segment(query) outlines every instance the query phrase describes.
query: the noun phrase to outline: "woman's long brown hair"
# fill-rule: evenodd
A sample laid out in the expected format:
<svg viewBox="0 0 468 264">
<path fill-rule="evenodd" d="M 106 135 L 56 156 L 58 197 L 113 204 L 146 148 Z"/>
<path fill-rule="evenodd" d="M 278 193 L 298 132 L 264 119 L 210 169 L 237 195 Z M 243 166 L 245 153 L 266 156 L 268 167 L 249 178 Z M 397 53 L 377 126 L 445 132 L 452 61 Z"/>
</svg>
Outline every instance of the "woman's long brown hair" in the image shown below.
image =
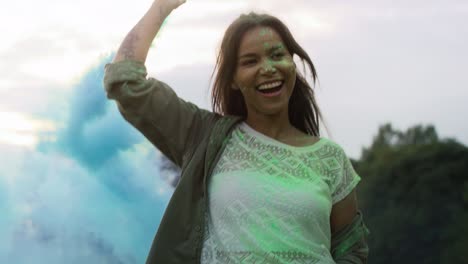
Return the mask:
<svg viewBox="0 0 468 264">
<path fill-rule="evenodd" d="M 222 115 L 234 115 L 247 117 L 247 110 L 243 96 L 239 90 L 235 90 L 231 88 L 236 69 L 238 52 L 241 40 L 244 34 L 251 29 L 260 26 L 272 27 L 281 37 L 291 55 L 296 55 L 301 59 L 305 73 L 305 66 L 304 61 L 309 67 L 314 85 L 317 78 L 317 74 L 314 66 L 310 58 L 303 48 L 298 44 L 287 27 L 278 19 L 272 15 L 252 13 L 242 15 L 233 22 L 227 29 L 223 38 L 217 59 L 215 68 L 211 77 L 216 73 L 215 79 L 212 91 L 212 105 L 213 111 Z M 307 134 L 315 136 L 320 136 L 319 126 L 319 122 L 322 118 L 320 110 L 316 102 L 313 90 L 304 77 L 298 72 L 296 73 L 297 79 L 288 106 L 289 118 L 292 125 Z"/>
</svg>

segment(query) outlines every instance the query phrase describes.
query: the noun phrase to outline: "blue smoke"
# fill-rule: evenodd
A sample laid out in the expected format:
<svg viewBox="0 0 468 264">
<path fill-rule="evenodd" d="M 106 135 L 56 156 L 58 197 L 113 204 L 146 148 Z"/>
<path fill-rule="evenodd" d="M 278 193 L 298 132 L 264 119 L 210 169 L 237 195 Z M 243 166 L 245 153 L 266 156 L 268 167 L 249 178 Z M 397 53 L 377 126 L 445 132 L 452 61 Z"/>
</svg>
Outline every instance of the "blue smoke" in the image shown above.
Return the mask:
<svg viewBox="0 0 468 264">
<path fill-rule="evenodd" d="M 0 220 L 0 263 L 49 263 L 143 263 L 149 251 L 150 246 L 173 188 L 161 178 L 160 153 L 135 129 L 122 118 L 114 102 L 107 99 L 102 84 L 104 65 L 110 61 L 113 56 L 108 56 L 94 66 L 73 86 L 70 98 L 61 98 L 57 105 L 63 104 L 63 100 L 69 101 L 67 119 L 57 121 L 63 125 L 53 134 L 45 135 L 36 149 L 30 150 L 0 144 L 0 156 L 5 157 L 0 174 L 0 209 L 2 213 Z M 56 141 L 45 140 L 51 136 L 56 136 Z M 56 112 L 42 118 L 51 119 Z"/>
</svg>

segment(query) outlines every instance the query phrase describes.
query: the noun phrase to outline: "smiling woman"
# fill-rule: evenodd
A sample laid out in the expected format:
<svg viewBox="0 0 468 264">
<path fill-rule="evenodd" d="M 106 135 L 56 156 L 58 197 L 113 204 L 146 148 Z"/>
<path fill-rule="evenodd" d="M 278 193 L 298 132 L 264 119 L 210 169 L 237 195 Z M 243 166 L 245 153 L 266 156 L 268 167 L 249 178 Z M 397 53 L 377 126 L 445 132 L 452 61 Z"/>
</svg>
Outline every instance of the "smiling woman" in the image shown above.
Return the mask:
<svg viewBox="0 0 468 264">
<path fill-rule="evenodd" d="M 309 56 L 295 40 L 287 27 L 280 20 L 268 15 L 259 15 L 253 13 L 240 16 L 226 31 L 221 47 L 217 62 L 217 72 L 212 95 L 212 103 L 213 109 L 221 114 L 247 116 L 246 123 L 268 135 L 274 138 L 286 140 L 290 138 L 303 137 L 309 134 L 315 137 L 319 136 L 319 119 L 321 115 L 312 90 L 309 85 L 296 69 L 293 59 L 293 55 L 299 56 L 302 61 L 307 63 L 311 71 L 313 81 L 317 78 L 316 70 Z M 281 80 L 281 89 L 275 93 L 260 92 L 264 87 L 259 85 Z"/>
<path fill-rule="evenodd" d="M 311 85 L 297 72 L 293 57 L 297 56 L 308 65 L 315 81 L 316 71 L 309 56 L 294 39 L 287 27 L 274 16 L 253 13 L 242 15 L 228 27 L 223 39 L 215 70 L 216 75 L 213 87 L 213 112 L 202 109 L 178 97 L 174 90 L 162 81 L 147 77 L 145 62 L 149 47 L 166 16 L 185 1 L 181 0 L 161 0 L 155 2 L 147 13 L 126 37 L 112 63 L 106 65 L 104 83 L 108 98 L 118 101 L 118 107 L 125 119 L 138 129 L 165 155 L 182 169 L 182 175 L 166 210 L 148 256 L 146 263 L 366 263 L 368 252 L 366 238 L 368 231 L 358 210 L 355 189 L 360 180 L 340 145 L 319 136 L 320 113 Z"/>
</svg>

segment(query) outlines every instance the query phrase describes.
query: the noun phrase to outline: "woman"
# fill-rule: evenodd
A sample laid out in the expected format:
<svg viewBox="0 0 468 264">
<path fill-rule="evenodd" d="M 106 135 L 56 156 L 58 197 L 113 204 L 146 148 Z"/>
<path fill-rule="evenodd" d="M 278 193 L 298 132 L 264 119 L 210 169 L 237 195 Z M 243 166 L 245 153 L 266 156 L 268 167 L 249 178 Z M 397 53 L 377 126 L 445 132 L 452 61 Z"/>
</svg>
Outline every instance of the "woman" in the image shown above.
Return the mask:
<svg viewBox="0 0 468 264">
<path fill-rule="evenodd" d="M 309 65 L 314 81 L 316 77 L 315 68 L 306 52 L 298 45 L 285 25 L 273 16 L 252 14 L 240 16 L 226 31 L 217 62 L 217 73 L 213 89 L 213 106 L 215 113 L 209 112 L 179 98 L 168 85 L 153 78 L 148 78 L 144 64 L 151 43 L 165 18 L 185 0 L 160 0 L 154 2 L 146 14 L 128 34 L 111 64 L 106 65 L 104 83 L 109 99 L 115 99 L 124 118 L 143 133 L 158 149 L 182 169 L 182 175 L 163 217 L 147 259 L 147 263 L 367 263 L 368 250 L 365 238 L 368 233 L 357 206 L 355 187 L 360 180 L 340 146 L 329 140 L 319 137 L 319 111 L 312 90 L 306 81 L 297 71 L 292 55 L 297 55 Z"/>
</svg>

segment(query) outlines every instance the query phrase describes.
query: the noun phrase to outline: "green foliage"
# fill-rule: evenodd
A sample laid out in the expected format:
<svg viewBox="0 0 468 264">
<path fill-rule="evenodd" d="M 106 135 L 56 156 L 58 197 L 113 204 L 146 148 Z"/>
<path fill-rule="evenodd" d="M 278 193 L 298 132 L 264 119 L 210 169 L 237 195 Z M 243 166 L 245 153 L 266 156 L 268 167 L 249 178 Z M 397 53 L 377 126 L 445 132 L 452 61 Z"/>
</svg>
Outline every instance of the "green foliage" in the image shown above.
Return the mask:
<svg viewBox="0 0 468 264">
<path fill-rule="evenodd" d="M 361 159 L 355 162 L 355 170 L 364 178 L 358 188 L 360 204 L 371 233 L 369 238 L 370 254 L 369 263 L 468 263 L 468 188 L 468 148 L 453 140 L 440 140 L 433 126 L 415 126 L 404 132 L 393 129 L 389 123 L 381 127 L 371 146 L 363 150 Z"/>
</svg>

